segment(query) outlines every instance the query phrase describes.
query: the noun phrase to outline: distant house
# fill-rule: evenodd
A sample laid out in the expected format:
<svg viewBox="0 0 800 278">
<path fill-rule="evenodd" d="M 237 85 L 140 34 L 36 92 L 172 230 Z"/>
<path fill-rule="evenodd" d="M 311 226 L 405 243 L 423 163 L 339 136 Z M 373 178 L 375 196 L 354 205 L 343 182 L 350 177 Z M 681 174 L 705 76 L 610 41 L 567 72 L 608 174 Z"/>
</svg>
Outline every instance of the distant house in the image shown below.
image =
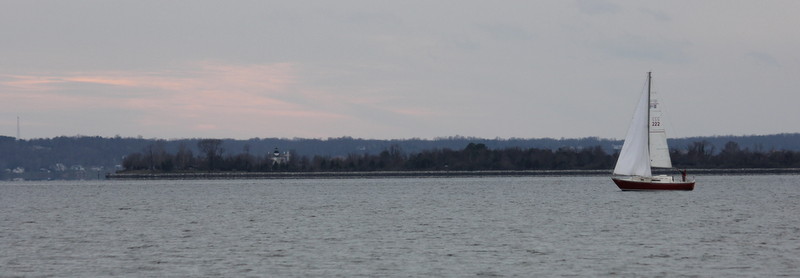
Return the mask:
<svg viewBox="0 0 800 278">
<path fill-rule="evenodd" d="M 54 168 L 55 171 L 62 172 L 67 170 L 67 168 L 64 164 L 60 163 L 56 163 L 53 168 Z"/>
<path fill-rule="evenodd" d="M 289 162 L 290 160 L 290 152 L 286 151 L 284 152 L 280 152 L 278 148 L 276 147 L 271 157 L 272 162 L 273 160 L 273 165 L 278 164 L 285 164 Z"/>
</svg>

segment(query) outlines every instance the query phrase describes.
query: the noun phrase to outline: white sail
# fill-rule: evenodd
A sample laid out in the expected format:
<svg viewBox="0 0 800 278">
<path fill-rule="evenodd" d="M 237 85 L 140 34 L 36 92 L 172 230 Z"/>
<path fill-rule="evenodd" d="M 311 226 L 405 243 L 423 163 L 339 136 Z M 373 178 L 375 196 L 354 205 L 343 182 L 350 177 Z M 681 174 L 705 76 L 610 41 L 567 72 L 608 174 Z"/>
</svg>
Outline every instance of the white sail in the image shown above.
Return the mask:
<svg viewBox="0 0 800 278">
<path fill-rule="evenodd" d="M 648 122 L 649 97 L 648 93 L 646 90 L 640 98 L 635 111 L 622 148 L 613 173 L 620 175 L 651 176 L 651 169 L 648 143 L 649 139 Z"/>
<path fill-rule="evenodd" d="M 667 137 L 664 122 L 663 113 L 656 92 L 650 92 L 650 105 L 649 142 L 650 146 L 649 150 L 651 167 L 664 168 L 672 168 L 671 160 L 669 154 L 669 148 L 667 144 Z"/>
</svg>

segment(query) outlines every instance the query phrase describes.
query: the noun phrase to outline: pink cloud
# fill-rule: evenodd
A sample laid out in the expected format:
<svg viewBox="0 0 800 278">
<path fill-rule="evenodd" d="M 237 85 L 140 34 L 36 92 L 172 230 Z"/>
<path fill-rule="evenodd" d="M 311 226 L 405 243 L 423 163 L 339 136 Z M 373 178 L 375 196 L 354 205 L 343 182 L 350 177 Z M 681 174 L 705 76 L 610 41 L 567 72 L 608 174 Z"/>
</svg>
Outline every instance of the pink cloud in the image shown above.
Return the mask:
<svg viewBox="0 0 800 278">
<path fill-rule="evenodd" d="M 133 80 L 116 78 L 101 77 L 95 76 L 80 76 L 78 77 L 69 77 L 63 78 L 63 82 L 68 82 L 89 83 L 106 85 L 123 86 L 136 86 Z"/>
<path fill-rule="evenodd" d="M 388 110 L 394 113 L 408 116 L 419 117 L 425 117 L 439 115 L 442 113 L 439 113 L 423 109 L 407 108 L 397 108 Z"/>
<path fill-rule="evenodd" d="M 389 119 L 396 123 L 425 121 L 427 117 L 437 116 L 443 113 L 424 107 L 403 105 L 405 97 L 376 88 L 323 88 L 306 83 L 309 75 L 318 76 L 324 72 L 305 72 L 302 67 L 289 63 L 258 65 L 243 65 L 204 62 L 186 65 L 178 69 L 157 71 L 111 71 L 0 75 L 0 98 L 7 100 L 0 104 L 0 110 L 41 111 L 36 113 L 61 113 L 42 120 L 63 130 L 75 129 L 76 118 L 93 120 L 92 127 L 97 124 L 96 118 L 108 123 L 106 127 L 97 125 L 96 129 L 114 130 L 107 134 L 150 134 L 157 137 L 187 137 L 198 136 L 221 137 L 258 137 L 279 136 L 318 137 L 356 135 L 360 132 L 388 130 L 394 132 L 394 127 L 388 125 L 382 120 Z"/>
<path fill-rule="evenodd" d="M 82 101 L 104 101 L 111 105 L 119 104 L 130 105 L 134 107 L 153 108 L 160 106 L 170 106 L 180 103 L 186 103 L 185 107 L 233 105 L 275 105 L 290 106 L 286 102 L 270 97 L 294 85 L 293 72 L 291 65 L 280 64 L 272 66 L 246 66 L 216 65 L 207 63 L 194 70 L 163 72 L 119 72 L 69 73 L 58 75 L 3 75 L 5 80 L 0 80 L 0 85 L 9 89 L 3 94 L 23 99 L 39 100 L 44 99 L 58 100 L 63 98 L 78 99 Z M 112 93 L 104 92 L 91 93 L 89 88 L 79 92 L 65 90 L 67 86 L 81 86 L 81 84 L 104 85 L 127 88 L 125 96 L 120 98 Z"/>
<path fill-rule="evenodd" d="M 0 107 L 7 110 L 11 104 L 21 110 L 44 109 L 40 111 L 73 111 L 77 113 L 90 113 L 98 107 L 120 111 L 128 111 L 134 118 L 129 120 L 141 129 L 187 129 L 201 132 L 229 130 L 240 130 L 244 133 L 248 127 L 259 126 L 267 130 L 283 128 L 290 128 L 294 125 L 330 125 L 333 121 L 350 118 L 332 105 L 336 98 L 327 92 L 312 89 L 298 82 L 300 72 L 294 64 L 238 65 L 205 62 L 189 65 L 180 70 L 148 72 L 136 71 L 67 72 L 59 74 L 24 74 L 0 75 L 0 97 L 6 100 Z"/>
<path fill-rule="evenodd" d="M 60 83 L 64 81 L 55 77 L 49 76 L 25 75 L 12 75 L 2 74 L 0 77 L 8 81 L 0 81 L 0 85 L 9 88 L 9 90 L 22 91 L 49 91 L 55 88 L 49 84 Z"/>
</svg>

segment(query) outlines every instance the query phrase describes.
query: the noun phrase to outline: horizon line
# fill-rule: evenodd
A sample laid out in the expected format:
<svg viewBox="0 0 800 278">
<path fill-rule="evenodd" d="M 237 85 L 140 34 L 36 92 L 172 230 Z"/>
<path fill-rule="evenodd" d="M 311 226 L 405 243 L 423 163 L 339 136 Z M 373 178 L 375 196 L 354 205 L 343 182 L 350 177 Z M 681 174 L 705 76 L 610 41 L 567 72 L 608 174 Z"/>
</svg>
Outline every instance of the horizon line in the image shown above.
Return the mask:
<svg viewBox="0 0 800 278">
<path fill-rule="evenodd" d="M 389 141 L 406 141 L 415 140 L 430 141 L 454 139 L 496 140 L 541 140 L 545 139 L 560 140 L 568 140 L 591 139 L 614 141 L 622 141 L 625 139 L 607 138 L 597 136 L 575 137 L 562 137 L 558 138 L 554 137 L 496 137 L 492 138 L 475 136 L 465 136 L 461 135 L 441 136 L 426 138 L 415 137 L 383 139 L 347 136 L 329 137 L 324 138 L 320 137 L 253 137 L 245 139 L 239 138 L 201 137 L 165 138 L 152 137 L 146 138 L 140 135 L 134 136 L 125 136 L 117 135 L 113 136 L 87 135 L 78 134 L 74 135 L 61 135 L 50 137 L 38 137 L 26 139 L 4 135 L 0 135 L 0 137 L 5 137 L 12 138 L 19 141 L 42 140 L 60 138 L 92 138 L 96 137 L 108 139 L 134 139 L 171 141 L 213 139 L 243 141 L 268 139 L 289 140 L 319 140 L 324 141 L 342 139 L 368 140 Z M 789 135 L 800 135 L 800 132 L 780 132 L 782 133 L 734 135 L 733 134 L 723 135 L 704 135 L 667 138 L 670 140 L 696 138 L 735 137 L 751 137 L 766 136 Z"/>
</svg>

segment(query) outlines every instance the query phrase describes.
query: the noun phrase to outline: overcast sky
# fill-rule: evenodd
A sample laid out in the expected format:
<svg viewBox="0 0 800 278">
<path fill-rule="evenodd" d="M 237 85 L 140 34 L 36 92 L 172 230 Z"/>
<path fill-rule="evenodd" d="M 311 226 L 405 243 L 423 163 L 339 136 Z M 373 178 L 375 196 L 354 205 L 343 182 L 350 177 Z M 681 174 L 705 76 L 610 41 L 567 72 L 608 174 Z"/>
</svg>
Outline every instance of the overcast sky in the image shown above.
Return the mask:
<svg viewBox="0 0 800 278">
<path fill-rule="evenodd" d="M 345 1 L 24 1 L 0 1 L 0 135 L 16 136 L 16 118 L 20 117 L 22 138 L 88 135 L 157 138 L 221 138 L 288 137 L 321 138 L 345 136 L 382 139 L 427 138 L 459 135 L 489 138 L 589 137 L 624 138 L 648 70 L 653 72 L 655 89 L 663 99 L 669 137 L 766 134 L 800 132 L 800 1 Z"/>
</svg>

